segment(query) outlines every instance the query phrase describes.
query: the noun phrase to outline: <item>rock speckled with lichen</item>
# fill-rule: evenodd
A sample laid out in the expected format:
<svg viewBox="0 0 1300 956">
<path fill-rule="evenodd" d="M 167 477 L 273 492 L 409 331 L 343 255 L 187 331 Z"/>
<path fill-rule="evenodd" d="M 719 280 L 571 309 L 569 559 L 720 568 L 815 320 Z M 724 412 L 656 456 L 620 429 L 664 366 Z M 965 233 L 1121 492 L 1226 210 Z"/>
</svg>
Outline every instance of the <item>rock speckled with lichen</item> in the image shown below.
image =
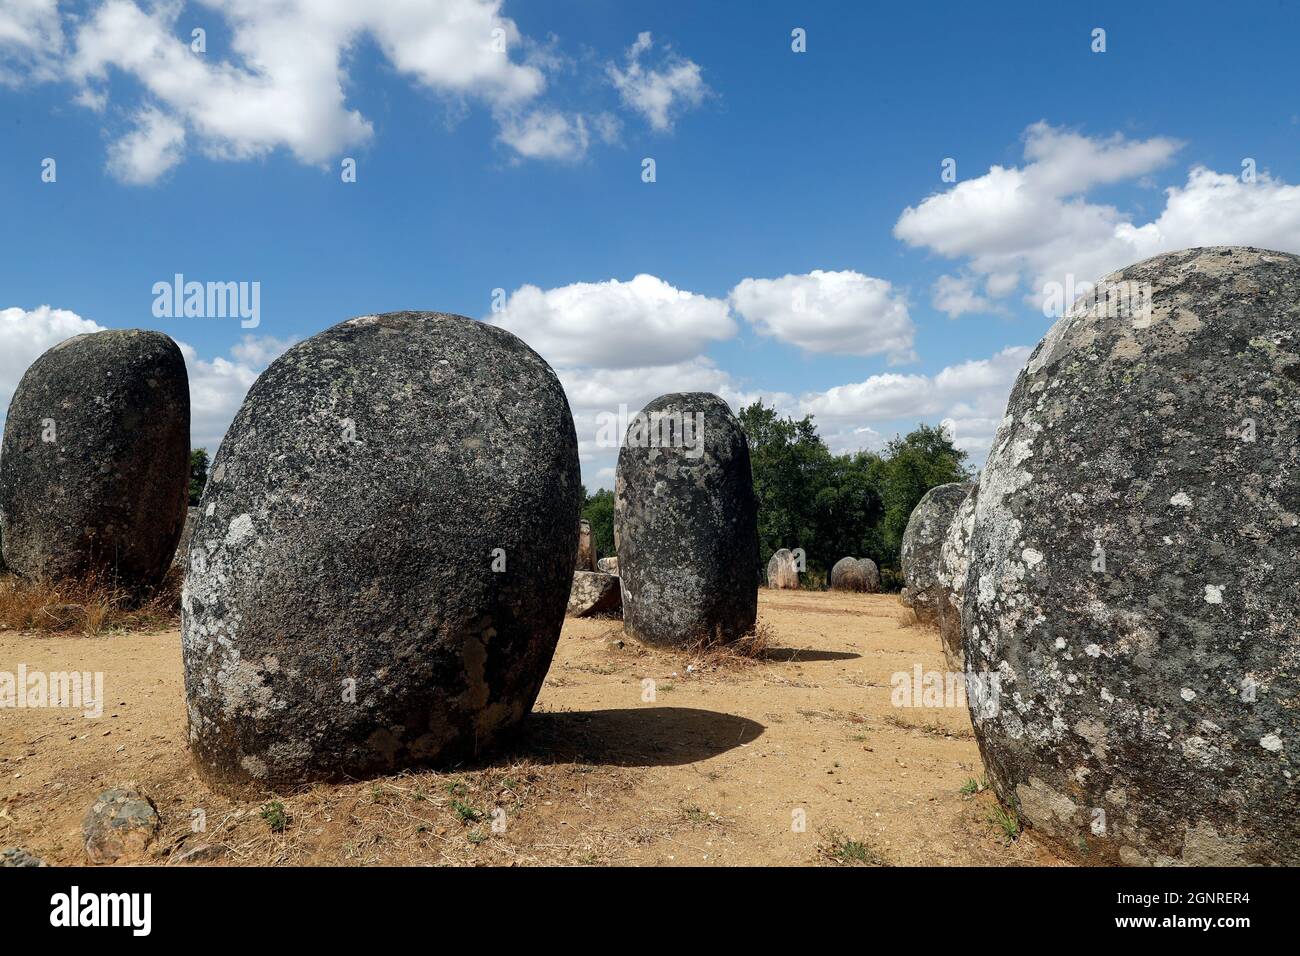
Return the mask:
<svg viewBox="0 0 1300 956">
<path fill-rule="evenodd" d="M 273 787 L 473 758 L 517 725 L 531 709 L 553 655 L 570 591 L 577 540 L 580 481 L 574 425 L 564 392 L 553 370 L 518 338 L 499 328 L 447 314 L 404 312 L 354 318 L 291 348 L 258 377 L 219 448 L 193 530 L 183 601 L 182 629 L 190 744 L 201 772 L 218 785 Z"/>
<path fill-rule="evenodd" d="M 1074 307 L 1055 324 L 1021 371 L 983 474 L 975 512 L 964 614 L 964 649 L 969 669 L 999 675 L 996 713 L 971 712 L 992 786 L 1031 825 L 1090 858 L 1133 864 L 1299 864 L 1300 799 L 1294 755 L 1300 747 L 1300 629 L 1295 588 L 1300 576 L 1300 257 L 1234 246 L 1190 249 L 1143 261 L 1102 279 L 1098 294 Z M 1146 305 L 1134 287 L 1151 292 Z"/>
<path fill-rule="evenodd" d="M 168 569 L 183 527 L 189 476 L 190 397 L 185 361 L 176 343 L 163 333 L 141 330 L 111 330 L 72 337 L 48 350 L 29 367 L 16 388 L 6 419 L 0 465 L 0 516 L 5 564 L 20 575 L 58 580 L 90 574 L 107 575 L 129 586 L 155 584 Z"/>
<path fill-rule="evenodd" d="M 616 614 L 621 608 L 621 589 L 618 576 L 609 573 L 579 570 L 575 571 L 566 613 L 570 617 L 583 617 Z"/>
<path fill-rule="evenodd" d="M 912 609 L 921 623 L 938 624 L 938 610 L 943 591 L 938 580 L 940 553 L 952 520 L 971 487 L 970 482 L 953 482 L 934 487 L 927 491 L 913 510 L 903 536 L 900 549 L 900 564 L 905 586 L 900 596 L 904 604 Z"/>
<path fill-rule="evenodd" d="M 683 415 L 702 417 L 702 445 L 693 434 L 680 443 L 639 441 L 634 438 L 635 418 L 619 455 L 615 491 L 615 523 L 625 630 L 647 644 L 680 645 L 703 641 L 735 641 L 753 629 L 757 612 L 758 556 L 757 517 L 748 446 L 743 431 L 725 401 L 711 393 L 674 393 L 655 399 L 641 412 L 651 421 Z"/>
<path fill-rule="evenodd" d="M 975 508 L 979 490 L 977 485 L 972 485 L 951 520 L 947 534 L 940 548 L 936 579 L 937 594 L 935 608 L 942 647 L 950 673 L 964 670 L 961 617 L 970 555 L 970 540 L 974 526 Z"/>
</svg>

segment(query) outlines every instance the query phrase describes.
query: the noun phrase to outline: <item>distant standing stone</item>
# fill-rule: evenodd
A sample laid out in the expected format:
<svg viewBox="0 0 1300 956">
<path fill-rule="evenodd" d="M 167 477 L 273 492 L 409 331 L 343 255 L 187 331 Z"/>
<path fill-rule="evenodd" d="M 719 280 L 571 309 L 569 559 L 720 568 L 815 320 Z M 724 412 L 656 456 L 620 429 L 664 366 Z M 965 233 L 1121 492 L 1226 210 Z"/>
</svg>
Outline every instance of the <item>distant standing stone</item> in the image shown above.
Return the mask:
<svg viewBox="0 0 1300 956">
<path fill-rule="evenodd" d="M 872 592 L 879 589 L 879 576 L 875 563 L 868 559 L 856 559 L 852 557 L 845 557 L 836 562 L 831 571 L 830 586 L 832 590 L 859 592 Z"/>
<path fill-rule="evenodd" d="M 575 571 L 596 571 L 595 552 L 591 524 L 585 519 L 579 519 L 578 546 Z"/>
<path fill-rule="evenodd" d="M 189 507 L 186 511 L 186 515 L 181 535 L 172 562 L 173 566 L 184 568 L 187 564 L 188 557 L 189 543 L 198 513 L 198 507 Z"/>
<path fill-rule="evenodd" d="M 72 337 L 43 353 L 21 378 L 9 408 L 0 458 L 0 515 L 5 563 L 19 575 L 57 580 L 102 572 L 127 585 L 157 583 L 169 566 L 182 529 L 189 474 L 190 399 L 185 361 L 176 343 L 163 333 L 141 330 L 111 330 Z"/>
<path fill-rule="evenodd" d="M 970 539 L 973 532 L 975 511 L 979 488 L 974 483 L 955 513 L 940 549 L 938 568 L 936 572 L 936 591 L 935 608 L 942 647 L 949 670 L 954 673 L 964 670 L 961 617 L 970 552 Z"/>
<path fill-rule="evenodd" d="M 619 571 L 618 559 L 615 555 L 614 557 L 601 558 L 597 560 L 597 570 L 601 571 L 608 574 L 618 575 Z"/>
<path fill-rule="evenodd" d="M 881 580 L 879 568 L 875 562 L 868 558 L 862 558 L 857 561 L 867 582 L 866 592 L 871 593 L 875 593 L 880 591 L 881 585 Z"/>
<path fill-rule="evenodd" d="M 911 607 L 920 621 L 929 624 L 937 624 L 940 593 L 938 578 L 940 552 L 952 519 L 971 487 L 970 482 L 954 482 L 930 488 L 914 509 L 903 536 L 900 551 L 900 562 L 905 584 L 901 597 L 904 604 Z"/>
<path fill-rule="evenodd" d="M 1053 325 L 1017 379 L 983 474 L 975 512 L 963 620 L 968 668 L 1000 676 L 1000 707 L 971 713 L 992 786 L 1037 831 L 1090 861 L 1142 865 L 1300 865 L 1300 606 L 1295 598 L 1300 565 L 1300 256 L 1243 247 L 1189 249 L 1148 259 L 1111 274 Z"/>
<path fill-rule="evenodd" d="M 228 789 L 274 787 L 471 759 L 502 739 L 529 713 L 551 661 L 570 593 L 577 542 L 580 479 L 574 423 L 562 386 L 550 366 L 518 338 L 501 329 L 452 314 L 403 312 L 358 317 L 333 326 L 282 354 L 256 381 L 217 451 L 192 539 L 183 598 L 182 634 L 191 749 L 205 778 Z"/>
<path fill-rule="evenodd" d="M 715 394 L 674 393 L 655 399 L 633 420 L 618 459 L 615 494 L 615 523 L 626 631 L 646 643 L 678 646 L 699 641 L 735 641 L 753 629 L 757 612 L 758 552 L 757 519 L 748 446 L 741 426 L 725 402 Z"/>
<path fill-rule="evenodd" d="M 141 860 L 162 825 L 151 799 L 136 790 L 127 788 L 114 788 L 105 791 L 96 798 L 83 819 L 82 829 L 86 853 L 92 863 L 110 863 L 122 860 Z"/>
<path fill-rule="evenodd" d="M 789 549 L 782 548 L 774 552 L 767 565 L 767 583 L 770 588 L 781 589 L 796 589 L 800 588 L 799 571 L 794 553 Z"/>
</svg>

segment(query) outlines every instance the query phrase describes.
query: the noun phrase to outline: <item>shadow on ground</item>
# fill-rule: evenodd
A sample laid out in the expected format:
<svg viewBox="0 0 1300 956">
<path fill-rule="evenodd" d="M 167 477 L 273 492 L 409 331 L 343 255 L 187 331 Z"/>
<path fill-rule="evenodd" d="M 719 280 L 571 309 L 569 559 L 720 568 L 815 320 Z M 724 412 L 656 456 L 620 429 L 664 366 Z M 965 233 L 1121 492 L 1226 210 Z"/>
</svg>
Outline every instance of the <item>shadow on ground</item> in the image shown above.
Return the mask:
<svg viewBox="0 0 1300 956">
<path fill-rule="evenodd" d="M 861 657 L 859 653 L 793 648 L 768 648 L 763 651 L 761 658 L 768 661 L 792 663 L 805 662 L 833 661 L 857 659 Z"/>
<path fill-rule="evenodd" d="M 697 708 L 648 706 L 639 708 L 560 712 L 534 712 L 528 717 L 512 754 L 545 763 L 579 763 L 633 767 L 681 765 L 707 759 L 757 739 L 765 729 L 763 725 L 747 718 Z"/>
</svg>

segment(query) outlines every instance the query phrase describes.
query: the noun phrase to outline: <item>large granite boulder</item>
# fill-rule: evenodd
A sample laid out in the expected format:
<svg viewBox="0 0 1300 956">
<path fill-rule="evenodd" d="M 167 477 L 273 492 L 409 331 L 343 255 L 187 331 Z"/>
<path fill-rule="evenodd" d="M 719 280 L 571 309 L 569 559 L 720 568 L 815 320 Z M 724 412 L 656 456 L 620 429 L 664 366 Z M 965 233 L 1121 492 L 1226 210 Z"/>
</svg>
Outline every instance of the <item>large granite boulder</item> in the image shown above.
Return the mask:
<svg viewBox="0 0 1300 956">
<path fill-rule="evenodd" d="M 576 571 L 574 576 L 566 612 L 567 616 L 584 617 L 613 614 L 621 609 L 621 590 L 619 578 L 615 575 L 600 572 L 584 571 Z"/>
<path fill-rule="evenodd" d="M 188 556 L 189 544 L 198 513 L 198 507 L 187 507 L 182 532 L 173 556 L 172 565 L 183 569 L 188 564 Z"/>
<path fill-rule="evenodd" d="M 74 336 L 47 351 L 26 371 L 16 389 L 6 418 L 0 464 L 0 516 L 5 564 L 18 574 L 55 580 L 97 574 L 129 586 L 155 584 L 168 569 L 182 529 L 189 472 L 190 397 L 185 363 L 177 344 L 163 333 L 141 330 L 110 330 Z"/>
<path fill-rule="evenodd" d="M 616 556 L 612 556 L 598 559 L 596 563 L 598 571 L 617 576 L 619 574 L 618 559 Z"/>
<path fill-rule="evenodd" d="M 293 347 L 258 377 L 220 446 L 200 505 L 183 596 L 182 630 L 190 744 L 202 774 L 220 787 L 283 787 L 311 780 L 363 775 L 420 763 L 449 763 L 473 758 L 517 725 L 530 710 L 550 663 L 569 597 L 577 539 L 580 480 L 574 424 L 562 386 L 548 364 L 516 337 L 501 329 L 452 314 L 404 312 L 351 318 Z"/>
<path fill-rule="evenodd" d="M 1300 746 L 1300 623 L 1295 591 L 1300 567 L 1300 257 L 1235 246 L 1191 249 L 1152 258 L 1112 274 L 1054 325 L 1018 377 L 984 471 L 975 511 L 963 620 L 966 665 L 999 676 L 997 708 L 972 707 L 975 731 L 994 789 L 1026 822 L 1088 859 L 1135 864 L 1300 864 L 1300 783 L 1292 756 Z"/>
<path fill-rule="evenodd" d="M 833 590 L 870 593 L 878 591 L 880 586 L 879 572 L 875 562 L 869 559 L 856 559 L 852 557 L 845 557 L 836 562 L 831 571 L 829 587 Z"/>
<path fill-rule="evenodd" d="M 935 608 L 942 649 L 950 672 L 964 671 L 961 618 L 969 562 L 970 540 L 974 528 L 975 508 L 978 497 L 978 484 L 973 484 L 955 513 L 940 549 L 938 567 L 936 573 L 936 593 Z"/>
<path fill-rule="evenodd" d="M 791 549 L 782 548 L 774 552 L 768 562 L 766 575 L 768 587 L 776 589 L 796 589 L 800 587 L 798 562 L 795 554 Z"/>
<path fill-rule="evenodd" d="M 758 569 L 757 518 L 748 447 L 743 431 L 724 400 L 710 393 L 673 393 L 654 400 L 632 421 L 618 459 L 615 494 L 615 525 L 625 626 L 628 632 L 646 643 L 664 645 L 734 641 L 752 630 L 756 621 Z"/>
<path fill-rule="evenodd" d="M 972 486 L 967 482 L 954 482 L 930 488 L 914 508 L 903 536 L 900 549 L 900 564 L 905 586 L 900 596 L 904 604 L 912 609 L 922 623 L 937 624 L 938 606 L 943 592 L 938 583 L 938 572 L 940 552 L 952 519 Z"/>
</svg>

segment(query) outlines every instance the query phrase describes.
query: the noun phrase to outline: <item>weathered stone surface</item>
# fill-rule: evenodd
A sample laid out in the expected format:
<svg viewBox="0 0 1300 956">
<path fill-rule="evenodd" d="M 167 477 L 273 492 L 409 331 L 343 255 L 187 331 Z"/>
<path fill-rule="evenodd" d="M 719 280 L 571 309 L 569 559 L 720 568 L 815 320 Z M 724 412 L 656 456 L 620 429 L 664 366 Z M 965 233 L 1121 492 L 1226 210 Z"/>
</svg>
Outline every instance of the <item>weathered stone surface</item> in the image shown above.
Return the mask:
<svg viewBox="0 0 1300 956">
<path fill-rule="evenodd" d="M 766 575 L 768 587 L 776 589 L 796 589 L 800 588 L 799 572 L 794 551 L 783 548 L 774 552 L 768 562 Z"/>
<path fill-rule="evenodd" d="M 619 571 L 618 557 L 611 557 L 601 558 L 597 560 L 597 570 L 612 575 L 618 575 Z"/>
<path fill-rule="evenodd" d="M 42 354 L 22 376 L 9 408 L 0 458 L 0 515 L 5 563 L 19 575 L 59 579 L 93 573 L 110 574 L 126 585 L 155 583 L 167 571 L 182 529 L 188 481 L 190 406 L 186 367 L 178 345 L 162 333 L 140 330 L 110 330 L 72 337 Z"/>
<path fill-rule="evenodd" d="M 615 575 L 600 572 L 584 571 L 575 572 L 566 614 L 575 617 L 584 617 L 617 613 L 621 608 L 621 591 L 619 578 Z"/>
<path fill-rule="evenodd" d="M 26 868 L 47 867 L 46 863 L 23 848 L 17 847 L 8 847 L 0 851 L 0 867 L 9 868 Z"/>
<path fill-rule="evenodd" d="M 585 571 L 590 572 L 596 570 L 596 563 L 594 542 L 590 523 L 585 519 L 580 519 L 579 523 L 577 556 L 575 564 L 575 571 Z"/>
<path fill-rule="evenodd" d="M 198 513 L 198 507 L 188 507 L 186 511 L 185 519 L 181 535 L 174 554 L 172 565 L 183 568 L 187 565 L 188 557 L 189 543 Z"/>
<path fill-rule="evenodd" d="M 753 629 L 757 611 L 758 555 L 757 522 L 748 445 L 738 422 L 723 399 L 708 393 L 673 393 L 654 400 L 633 421 L 618 460 L 615 495 L 615 525 L 625 626 L 630 634 L 650 644 L 681 645 L 701 640 L 734 641 Z M 647 435 L 647 423 L 654 423 L 653 435 Z M 683 421 L 692 423 L 691 429 L 681 429 Z"/>
<path fill-rule="evenodd" d="M 955 513 L 940 549 L 938 567 L 936 573 L 936 592 L 935 608 L 942 647 L 949 670 L 955 672 L 964 670 L 961 617 L 970 552 L 970 538 L 973 532 L 975 511 L 978 494 L 978 484 L 973 484 Z"/>
<path fill-rule="evenodd" d="M 1031 825 L 1090 858 L 1137 864 L 1300 864 L 1300 816 L 1294 753 L 1300 745 L 1300 625 L 1294 591 L 1300 576 L 1300 415 L 1300 257 L 1245 248 L 1202 248 L 1148 259 L 1105 278 L 1092 302 L 1078 304 L 1053 326 L 1018 378 L 986 464 L 977 501 L 963 617 L 965 657 L 970 669 L 1000 674 L 1000 706 L 991 714 L 972 707 L 976 734 L 993 786 Z M 1151 291 L 1149 308 L 1124 298 L 1144 287 Z"/>
<path fill-rule="evenodd" d="M 217 785 L 286 786 L 308 780 L 364 775 L 418 763 L 446 763 L 474 757 L 516 726 L 532 708 L 554 651 L 570 590 L 577 540 L 580 477 L 573 420 L 561 385 L 551 368 L 518 338 L 501 329 L 450 314 L 405 312 L 349 319 L 291 348 L 258 377 L 220 446 L 201 502 L 183 595 L 182 628 L 190 743 L 201 772 Z"/>
<path fill-rule="evenodd" d="M 151 800 L 137 790 L 128 788 L 112 788 L 100 794 L 88 810 L 83 820 L 82 829 L 86 852 L 91 862 L 98 863 L 139 860 L 144 858 L 162 823 Z"/>
<path fill-rule="evenodd" d="M 879 590 L 880 584 L 879 571 L 874 561 L 867 559 L 856 559 L 852 557 L 845 557 L 836 562 L 831 571 L 830 586 L 832 590 L 874 593 Z"/>
<path fill-rule="evenodd" d="M 971 486 L 969 482 L 954 482 L 930 488 L 912 512 L 901 543 L 900 562 L 905 584 L 901 597 L 904 604 L 911 607 L 920 621 L 929 624 L 937 624 L 937 610 L 940 593 L 937 580 L 940 552 L 952 519 Z"/>
</svg>

